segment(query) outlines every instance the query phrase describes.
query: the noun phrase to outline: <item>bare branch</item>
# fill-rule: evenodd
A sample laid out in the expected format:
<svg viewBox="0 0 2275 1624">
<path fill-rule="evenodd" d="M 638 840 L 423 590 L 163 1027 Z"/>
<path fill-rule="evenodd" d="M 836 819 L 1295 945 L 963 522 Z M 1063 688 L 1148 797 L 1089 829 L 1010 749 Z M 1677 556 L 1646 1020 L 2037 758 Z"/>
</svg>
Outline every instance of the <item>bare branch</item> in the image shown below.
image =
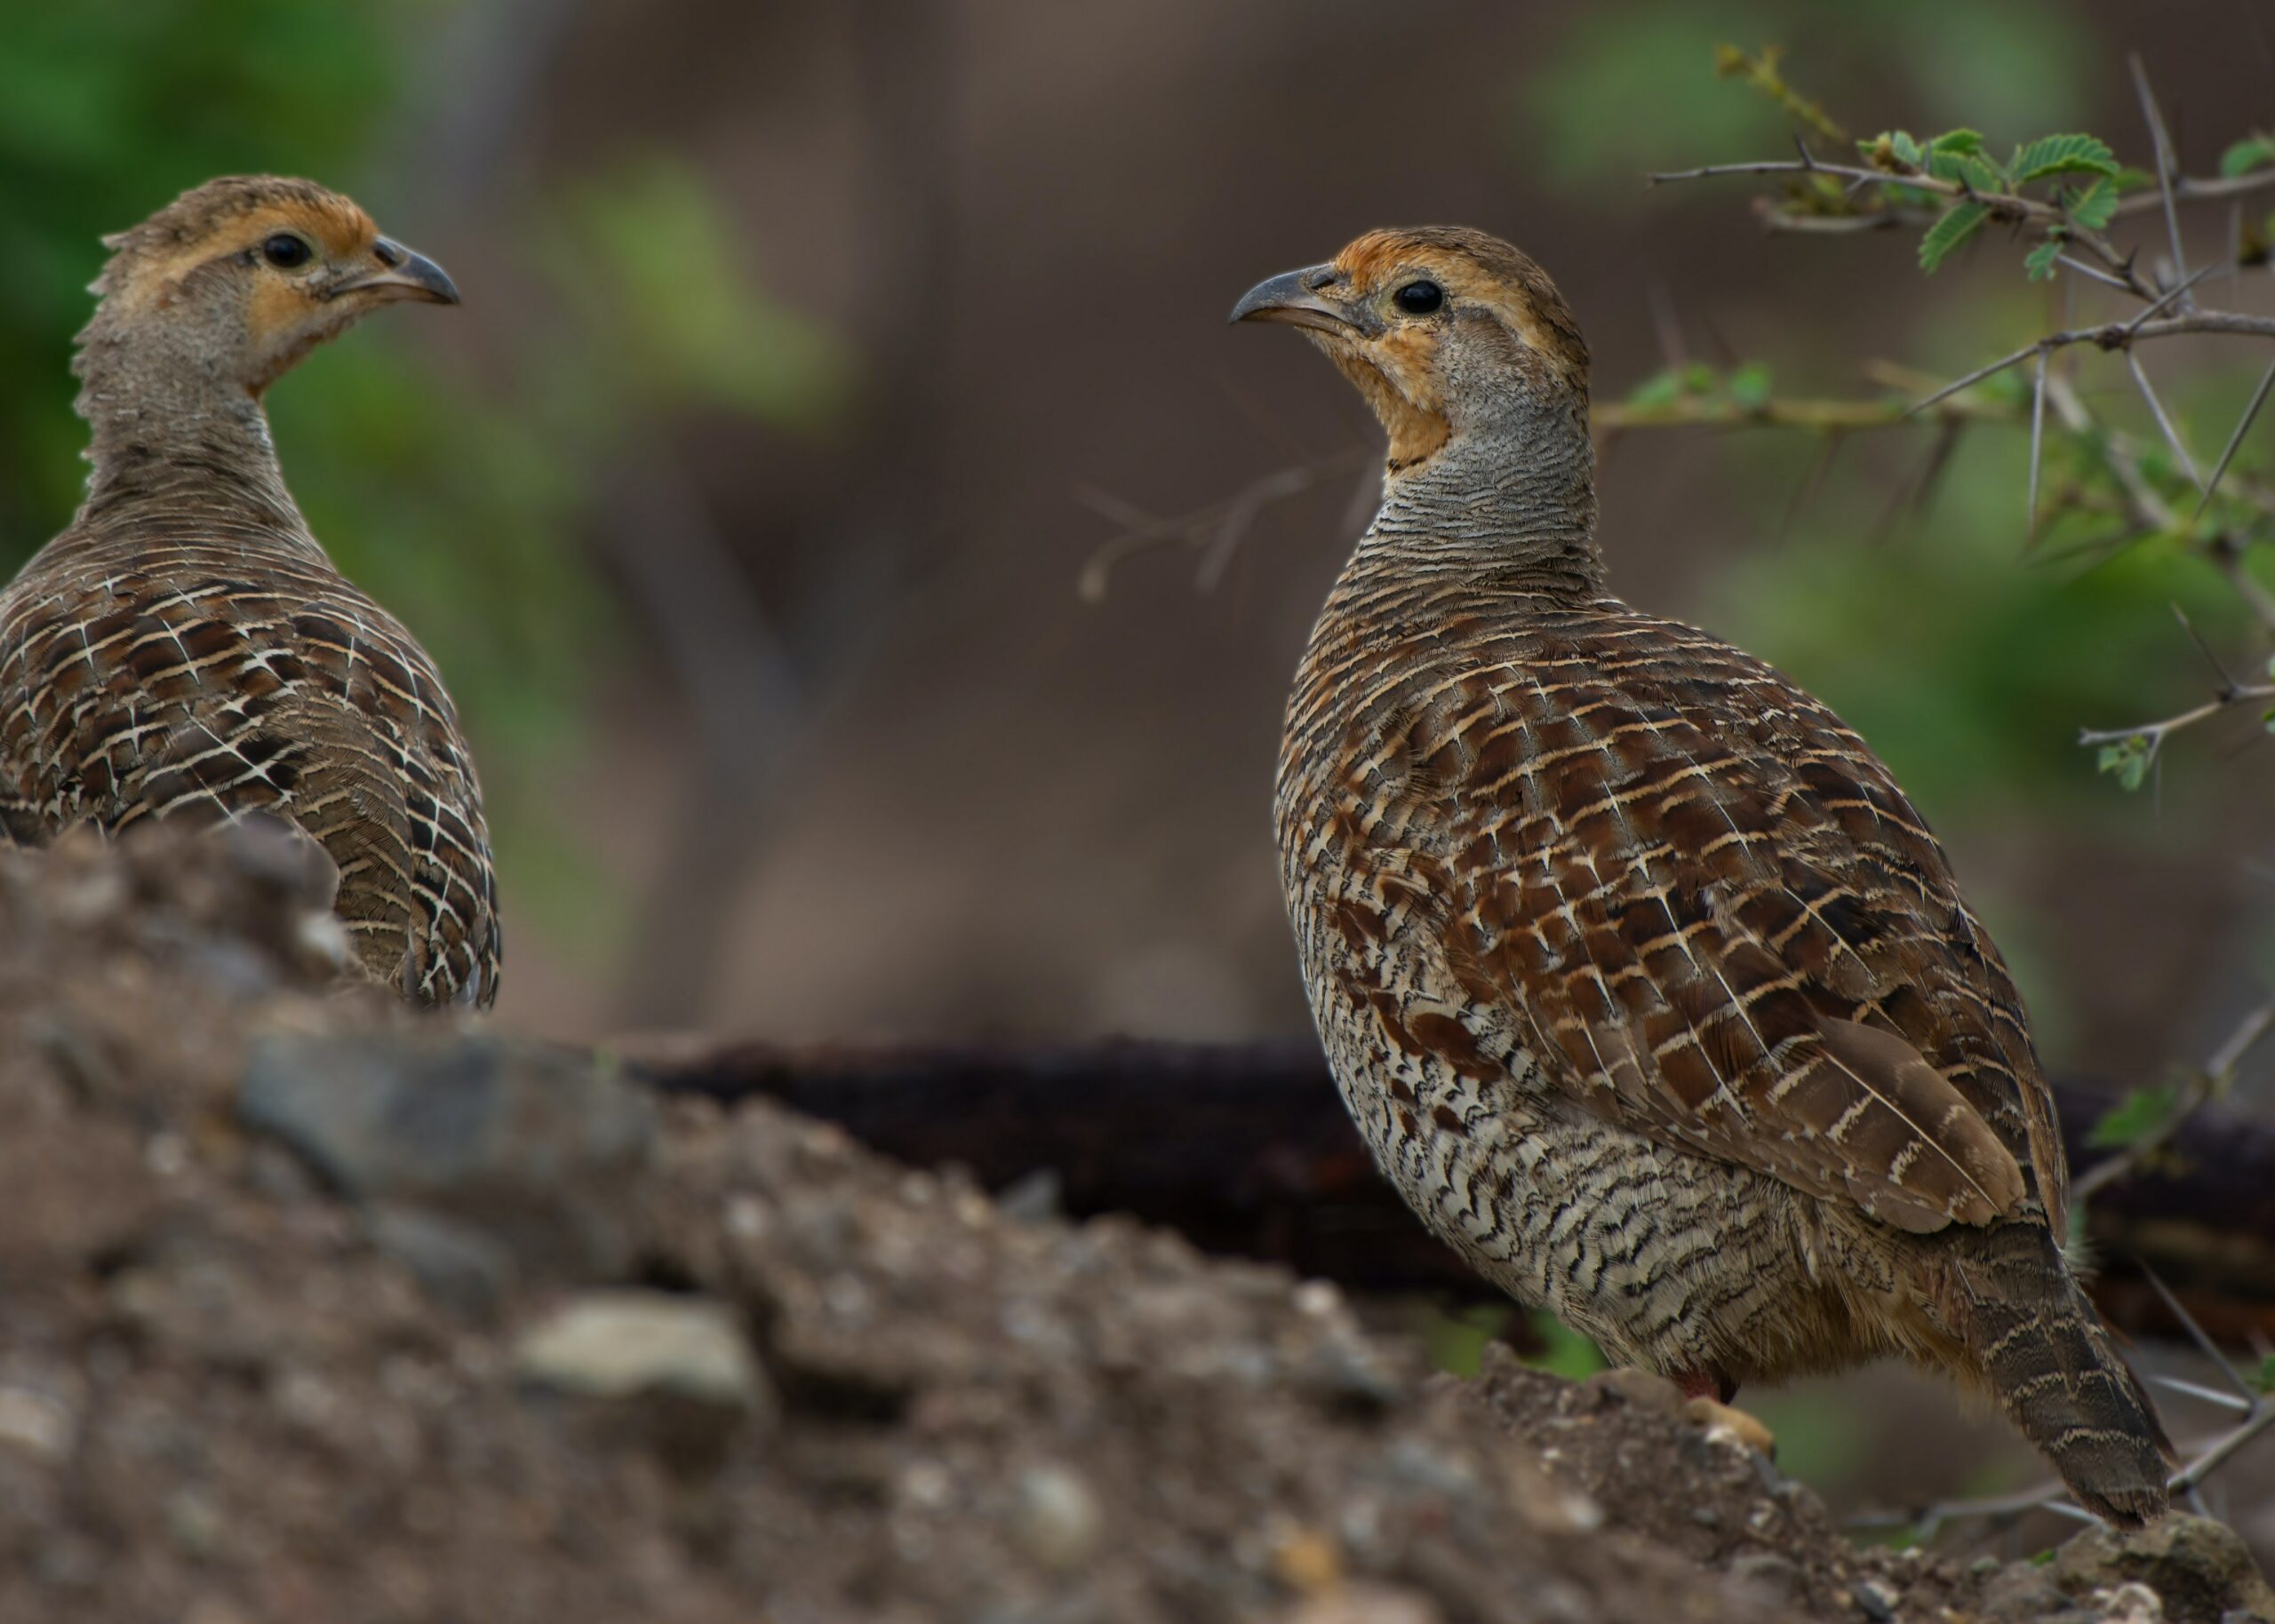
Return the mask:
<svg viewBox="0 0 2275 1624">
<path fill-rule="evenodd" d="M 2192 517 L 2200 516 L 2228 468 L 2256 416 L 2267 400 L 2271 387 L 2275 387 L 2275 362 L 2270 363 L 2224 449 L 2208 481 L 2205 482 L 2201 497 Z"/>
<path fill-rule="evenodd" d="M 2040 348 L 2034 383 L 2026 511 L 2026 534 L 2034 539 L 2038 519 L 2044 425 L 2048 390 L 2048 373 L 2050 352 Z"/>
<path fill-rule="evenodd" d="M 2175 203 L 2234 201 L 2255 193 L 2275 187 L 2275 168 L 2265 168 L 2236 177 L 2197 178 L 2174 175 L 2169 191 Z M 2141 194 L 2119 201 L 2116 212 L 2119 217 L 2160 207 L 2163 200 L 2159 195 Z"/>
<path fill-rule="evenodd" d="M 1914 415 L 2023 361 L 2034 354 L 2043 355 L 2071 338 L 2069 335 L 2058 334 L 2033 342 L 1938 389 L 1912 406 L 1910 410 Z"/>
<path fill-rule="evenodd" d="M 2123 324 L 2123 330 L 2128 334 L 2137 333 L 2143 325 L 2167 305 L 2191 290 L 2216 267 L 2207 266 L 2197 272 L 2183 277 L 2143 309 Z"/>
<path fill-rule="evenodd" d="M 2216 1396 L 2221 1399 L 2248 1410 L 2259 1400 L 2257 1391 L 2247 1382 L 2214 1339 L 2208 1334 L 2156 1270 L 2142 1264 L 2143 1273 L 2166 1306 L 2194 1341 L 2201 1353 L 2215 1364 L 2230 1383 L 2233 1392 Z M 2197 1389 L 2199 1392 L 2208 1393 L 2210 1389 Z"/>
<path fill-rule="evenodd" d="M 2244 1060 L 2275 1024 L 2275 998 L 2271 998 L 2251 1009 L 2184 1086 L 2183 1095 L 2164 1120 L 2155 1129 L 2082 1174 L 2071 1184 L 2072 1202 L 2082 1204 L 2114 1182 L 2126 1177 L 2171 1141 L 2198 1108 L 2229 1091 Z M 2224 702 L 2217 701 L 2160 727 L 2165 732 L 2217 712 Z M 2136 728 L 2130 733 L 2087 734 L 2081 742 L 2112 741 L 2152 731 Z M 2275 697 L 2275 687 L 2263 690 L 2261 697 Z"/>
<path fill-rule="evenodd" d="M 2056 259 L 2063 265 L 2109 287 L 2128 292 L 2132 291 L 2126 281 L 2066 254 L 2057 254 Z"/>
<path fill-rule="evenodd" d="M 2183 239 L 2178 219 L 2175 185 L 2177 166 L 2164 120 L 2150 86 L 2143 60 L 2136 52 L 2128 57 L 2131 73 L 2152 139 L 2159 183 L 2163 202 L 2175 277 L 2188 278 Z"/>
<path fill-rule="evenodd" d="M 1077 590 L 1086 602 L 1103 602 L 1114 569 L 1128 558 L 1161 545 L 1182 543 L 1201 548 L 1203 557 L 1197 572 L 1198 585 L 1206 592 L 1218 583 L 1257 515 L 1265 507 L 1308 490 L 1326 477 L 1370 459 L 1371 452 L 1354 447 L 1331 456 L 1277 470 L 1249 482 L 1225 499 L 1175 518 L 1156 518 L 1110 494 L 1085 485 L 1075 488 L 1075 498 L 1125 529 L 1093 551 L 1079 575 Z"/>
<path fill-rule="evenodd" d="M 2209 1404 L 2231 1410 L 2248 1413 L 2253 1407 L 2251 1401 L 2231 1393 L 2179 1378 L 2163 1374 L 2155 1374 L 2148 1379 L 2155 1384 Z"/>
<path fill-rule="evenodd" d="M 2128 347 L 2125 352 L 2126 360 L 2135 382 L 2146 402 L 2155 421 L 2182 467 L 2200 490 L 2206 489 L 2205 482 L 2143 369 L 2137 351 Z"/>
</svg>

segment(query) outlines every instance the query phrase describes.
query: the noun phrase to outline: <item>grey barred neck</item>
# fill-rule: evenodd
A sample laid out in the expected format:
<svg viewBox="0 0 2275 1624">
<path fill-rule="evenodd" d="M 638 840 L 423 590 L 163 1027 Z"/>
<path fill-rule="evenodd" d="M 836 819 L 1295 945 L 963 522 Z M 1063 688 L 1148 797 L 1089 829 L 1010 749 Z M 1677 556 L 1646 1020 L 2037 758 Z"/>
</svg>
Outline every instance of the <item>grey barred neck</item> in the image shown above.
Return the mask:
<svg viewBox="0 0 2275 1624">
<path fill-rule="evenodd" d="M 1357 564 L 1459 572 L 1523 593 L 1574 601 L 1594 599 L 1604 590 L 1604 563 L 1595 538 L 1594 460 L 1584 402 L 1577 409 L 1525 406 L 1457 429 L 1434 454 L 1412 468 L 1387 473 L 1380 511 L 1358 551 Z"/>
<path fill-rule="evenodd" d="M 188 495 L 204 508 L 219 507 L 265 527 L 307 536 L 306 524 L 286 487 L 261 403 L 243 385 L 188 346 L 169 346 L 154 334 L 116 335 L 104 332 L 100 317 L 84 336 L 74 369 L 83 382 L 75 410 L 91 426 L 89 487 L 73 526 L 81 529 L 130 507 L 177 506 Z"/>
</svg>

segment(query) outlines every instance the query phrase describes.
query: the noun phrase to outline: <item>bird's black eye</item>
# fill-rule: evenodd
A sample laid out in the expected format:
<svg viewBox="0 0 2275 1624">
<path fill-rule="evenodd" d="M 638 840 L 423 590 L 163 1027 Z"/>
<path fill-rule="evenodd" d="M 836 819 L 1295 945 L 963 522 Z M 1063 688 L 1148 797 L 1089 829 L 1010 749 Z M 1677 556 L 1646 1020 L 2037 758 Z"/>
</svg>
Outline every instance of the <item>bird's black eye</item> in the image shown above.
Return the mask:
<svg viewBox="0 0 2275 1624">
<path fill-rule="evenodd" d="M 261 252 L 269 264 L 279 268 L 291 269 L 305 264 L 311 256 L 311 249 L 303 239 L 290 234 L 279 234 L 267 238 L 262 244 Z"/>
<path fill-rule="evenodd" d="M 1443 302 L 1443 291 L 1433 282 L 1425 279 L 1411 282 L 1398 289 L 1393 297 L 1394 302 L 1402 312 L 1418 315 L 1430 314 L 1439 309 Z"/>
</svg>

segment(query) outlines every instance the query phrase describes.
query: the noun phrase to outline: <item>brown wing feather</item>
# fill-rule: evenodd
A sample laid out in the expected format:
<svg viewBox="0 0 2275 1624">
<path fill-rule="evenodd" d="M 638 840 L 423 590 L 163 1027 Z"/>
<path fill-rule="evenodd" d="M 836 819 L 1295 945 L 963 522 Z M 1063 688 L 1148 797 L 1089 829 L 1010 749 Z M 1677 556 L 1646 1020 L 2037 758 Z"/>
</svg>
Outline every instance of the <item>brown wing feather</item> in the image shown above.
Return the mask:
<svg viewBox="0 0 2275 1624">
<path fill-rule="evenodd" d="M 1960 897 L 1941 850 L 1875 757 L 1827 711 L 1760 663 L 1690 628 L 1600 609 L 1526 637 L 1504 665 L 1477 666 L 1407 706 L 1369 768 L 1399 780 L 1371 841 L 1387 847 L 1435 839 L 1448 879 L 1433 936 L 1483 1042 L 1539 1055 L 1548 1081 L 1605 1118 L 1852 1202 L 1880 1220 L 1915 1232 L 2018 1214 L 2033 1194 L 2058 1211 L 2063 1172 L 2050 1110 L 2011 982 Z"/>
<path fill-rule="evenodd" d="M 0 595 L 0 826 L 16 842 L 36 845 L 80 821 L 116 832 L 156 816 L 218 822 L 255 809 L 290 816 L 323 844 L 340 872 L 337 908 L 369 969 L 422 1002 L 494 1000 L 499 946 L 492 869 L 473 765 L 440 677 L 411 633 L 335 571 L 312 544 L 267 533 L 238 533 L 212 516 L 167 535 L 146 521 L 118 535 L 67 531 Z"/>
</svg>

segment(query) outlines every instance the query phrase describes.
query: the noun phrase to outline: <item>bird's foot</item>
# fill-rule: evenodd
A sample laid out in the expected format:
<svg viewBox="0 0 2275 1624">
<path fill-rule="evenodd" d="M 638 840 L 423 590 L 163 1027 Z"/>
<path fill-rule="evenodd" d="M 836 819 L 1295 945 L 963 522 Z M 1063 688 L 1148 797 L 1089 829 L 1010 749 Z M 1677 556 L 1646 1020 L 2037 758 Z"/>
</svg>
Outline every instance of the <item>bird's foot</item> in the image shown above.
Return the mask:
<svg viewBox="0 0 2275 1624">
<path fill-rule="evenodd" d="M 1773 1433 L 1760 1419 L 1749 1413 L 1723 1404 L 1712 1397 L 1695 1396 L 1688 1398 L 1683 1411 L 1687 1419 L 1704 1430 L 1710 1440 L 1735 1442 L 1775 1461 L 1776 1442 Z"/>
<path fill-rule="evenodd" d="M 1706 1369 L 1672 1373 L 1671 1378 L 1683 1395 L 1686 1418 L 1706 1431 L 1710 1438 L 1719 1437 L 1737 1443 L 1775 1460 L 1775 1438 L 1769 1429 L 1754 1415 L 1729 1405 L 1736 1393 L 1736 1383 L 1718 1371 Z"/>
</svg>

